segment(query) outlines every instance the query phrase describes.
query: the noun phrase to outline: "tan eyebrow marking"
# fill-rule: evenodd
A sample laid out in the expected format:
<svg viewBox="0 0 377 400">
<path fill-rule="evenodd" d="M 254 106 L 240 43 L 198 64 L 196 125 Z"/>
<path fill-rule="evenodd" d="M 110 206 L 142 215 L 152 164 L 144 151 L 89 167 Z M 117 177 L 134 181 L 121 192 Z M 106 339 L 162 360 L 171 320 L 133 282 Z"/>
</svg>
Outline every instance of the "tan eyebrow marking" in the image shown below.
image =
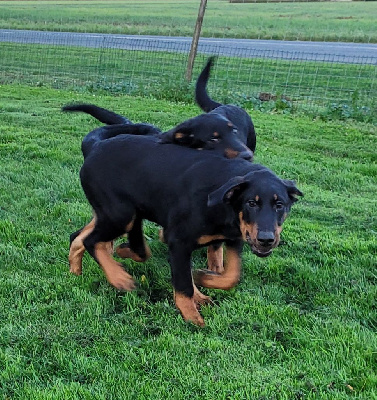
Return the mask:
<svg viewBox="0 0 377 400">
<path fill-rule="evenodd" d="M 182 139 L 185 135 L 181 132 L 177 132 L 176 134 L 175 132 L 175 138 L 178 139 Z"/>
</svg>

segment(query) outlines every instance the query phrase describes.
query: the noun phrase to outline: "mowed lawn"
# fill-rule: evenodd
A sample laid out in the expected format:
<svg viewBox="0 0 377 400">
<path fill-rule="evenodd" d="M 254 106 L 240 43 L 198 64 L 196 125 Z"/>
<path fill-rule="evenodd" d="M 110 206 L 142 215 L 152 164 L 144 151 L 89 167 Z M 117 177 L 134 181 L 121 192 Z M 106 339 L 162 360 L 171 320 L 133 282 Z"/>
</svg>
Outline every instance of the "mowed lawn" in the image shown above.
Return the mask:
<svg viewBox="0 0 377 400">
<path fill-rule="evenodd" d="M 203 290 L 214 298 L 215 305 L 201 309 L 207 325 L 201 329 L 184 322 L 173 305 L 166 246 L 158 241 L 158 227 L 151 223 L 145 223 L 145 233 L 154 256 L 143 265 L 126 260 L 125 266 L 139 284 L 134 293 L 119 293 L 109 285 L 99 267 L 86 255 L 84 259 L 84 274 L 80 277 L 70 275 L 67 262 L 69 234 L 91 220 L 91 211 L 81 190 L 78 174 L 82 160 L 80 145 L 84 134 L 100 124 L 91 117 L 60 113 L 61 106 L 72 101 L 91 102 L 123 114 L 136 122 L 151 122 L 165 130 L 200 112 L 196 106 L 144 98 L 114 97 L 41 88 L 1 85 L 0 93 L 0 399 L 7 399 L 217 399 L 377 399 L 377 289 L 377 239 L 376 200 L 377 185 L 376 126 L 358 123 L 324 122 L 303 117 L 252 112 L 258 135 L 256 161 L 269 167 L 282 177 L 296 180 L 305 197 L 293 207 L 282 234 L 283 243 L 269 258 L 259 259 L 245 245 L 241 283 L 231 291 Z M 206 266 L 205 249 L 194 253 L 193 268 Z"/>
</svg>

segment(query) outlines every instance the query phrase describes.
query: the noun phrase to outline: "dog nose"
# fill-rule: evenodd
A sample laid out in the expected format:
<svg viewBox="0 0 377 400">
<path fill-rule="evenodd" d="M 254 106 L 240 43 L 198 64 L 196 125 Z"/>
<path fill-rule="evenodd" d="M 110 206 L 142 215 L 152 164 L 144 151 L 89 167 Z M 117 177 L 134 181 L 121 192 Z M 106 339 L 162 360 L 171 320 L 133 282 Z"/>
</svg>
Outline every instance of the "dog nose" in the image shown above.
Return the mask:
<svg viewBox="0 0 377 400">
<path fill-rule="evenodd" d="M 258 231 L 257 239 L 260 244 L 265 247 L 271 246 L 273 243 L 275 239 L 275 237 L 274 232 L 266 231 L 260 231 L 259 233 Z"/>
</svg>

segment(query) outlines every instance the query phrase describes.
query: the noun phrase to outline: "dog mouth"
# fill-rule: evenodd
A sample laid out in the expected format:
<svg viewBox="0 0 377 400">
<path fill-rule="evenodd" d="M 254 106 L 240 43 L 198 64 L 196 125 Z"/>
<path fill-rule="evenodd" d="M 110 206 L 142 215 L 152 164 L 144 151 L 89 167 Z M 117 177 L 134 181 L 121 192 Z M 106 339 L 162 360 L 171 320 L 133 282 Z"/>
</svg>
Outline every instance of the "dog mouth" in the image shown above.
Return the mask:
<svg viewBox="0 0 377 400">
<path fill-rule="evenodd" d="M 257 256 L 261 258 L 267 257 L 272 253 L 272 249 L 266 250 L 261 251 L 261 250 L 254 247 L 251 247 L 252 252 Z"/>
<path fill-rule="evenodd" d="M 273 249 L 276 246 L 267 246 L 269 247 L 263 246 L 258 246 L 252 239 L 250 234 L 247 230 L 245 233 L 245 237 L 246 241 L 249 245 L 253 253 L 254 254 L 259 257 L 264 258 L 262 257 L 267 257 L 271 254 Z"/>
</svg>

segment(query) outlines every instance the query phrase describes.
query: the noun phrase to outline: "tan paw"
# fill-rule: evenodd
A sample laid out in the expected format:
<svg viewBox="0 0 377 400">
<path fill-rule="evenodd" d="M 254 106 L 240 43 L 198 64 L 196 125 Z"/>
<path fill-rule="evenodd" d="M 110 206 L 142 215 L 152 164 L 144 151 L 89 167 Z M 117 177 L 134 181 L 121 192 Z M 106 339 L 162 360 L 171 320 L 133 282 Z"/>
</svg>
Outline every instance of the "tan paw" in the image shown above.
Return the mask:
<svg viewBox="0 0 377 400">
<path fill-rule="evenodd" d="M 141 262 L 145 262 L 151 255 L 151 253 L 147 244 L 145 248 L 146 252 L 146 256 L 145 257 L 141 257 L 130 248 L 129 243 L 122 243 L 117 247 L 115 252 L 118 256 L 119 257 L 124 259 L 127 258 L 134 260 L 132 261 Z"/>
<path fill-rule="evenodd" d="M 213 301 L 212 301 L 211 297 L 207 296 L 200 292 L 198 288 L 194 285 L 194 293 L 193 298 L 197 309 L 200 309 L 200 306 L 206 304 L 213 305 Z"/>
<path fill-rule="evenodd" d="M 126 291 L 131 291 L 136 288 L 135 287 L 135 283 L 131 275 L 126 272 L 121 266 L 119 263 L 119 268 L 114 268 L 110 271 L 105 272 L 108 282 L 117 289 L 119 290 Z"/>
<path fill-rule="evenodd" d="M 204 320 L 198 311 L 197 306 L 194 300 L 194 297 L 190 298 L 181 293 L 175 292 L 174 297 L 175 303 L 181 314 L 184 320 L 188 322 L 192 322 L 194 324 L 201 327 L 205 326 Z"/>
<path fill-rule="evenodd" d="M 70 269 L 69 271 L 73 274 L 78 276 L 82 275 L 82 267 L 80 262 L 80 265 L 71 263 L 70 265 Z"/>
</svg>

